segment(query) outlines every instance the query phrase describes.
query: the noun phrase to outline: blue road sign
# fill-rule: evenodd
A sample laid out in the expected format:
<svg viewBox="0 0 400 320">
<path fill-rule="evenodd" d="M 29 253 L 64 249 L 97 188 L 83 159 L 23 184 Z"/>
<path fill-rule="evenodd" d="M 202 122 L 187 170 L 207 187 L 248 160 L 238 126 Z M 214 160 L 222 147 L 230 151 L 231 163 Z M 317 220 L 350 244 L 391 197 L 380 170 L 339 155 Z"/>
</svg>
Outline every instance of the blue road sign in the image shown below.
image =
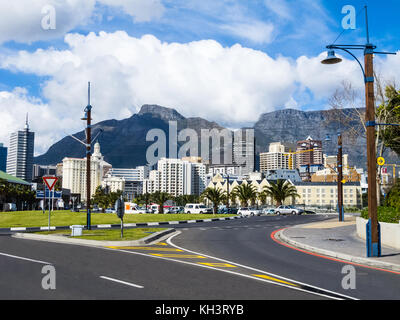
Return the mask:
<svg viewBox="0 0 400 320">
<path fill-rule="evenodd" d="M 52 192 L 47 189 L 46 190 L 46 199 L 52 198 L 57 199 L 61 199 L 62 197 L 62 191 L 54 191 L 54 197 Z M 44 199 L 44 191 L 42 190 L 37 190 L 36 193 L 36 198 L 39 199 Z"/>
</svg>

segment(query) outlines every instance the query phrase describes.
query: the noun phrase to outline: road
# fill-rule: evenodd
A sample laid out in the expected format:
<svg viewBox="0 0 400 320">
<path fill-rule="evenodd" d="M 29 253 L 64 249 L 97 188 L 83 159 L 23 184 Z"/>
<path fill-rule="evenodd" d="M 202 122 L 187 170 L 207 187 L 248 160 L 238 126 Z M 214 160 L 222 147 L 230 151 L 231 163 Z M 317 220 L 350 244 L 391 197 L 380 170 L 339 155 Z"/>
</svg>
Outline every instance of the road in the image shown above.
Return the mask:
<svg viewBox="0 0 400 320">
<path fill-rule="evenodd" d="M 163 242 L 150 246 L 139 248 L 122 248 L 116 247 L 100 248 L 18 239 L 5 235 L 0 235 L 0 299 L 75 299 L 182 300 L 270 300 L 281 299 L 288 300 L 357 299 L 399 299 L 400 275 L 356 266 L 356 289 L 344 290 L 341 285 L 344 275 L 341 271 L 345 264 L 306 254 L 283 246 L 272 240 L 270 235 L 273 231 L 289 226 L 324 219 L 324 216 L 262 216 L 235 220 L 181 225 L 175 226 L 180 233 Z M 42 273 L 43 267 L 48 265 L 54 266 L 56 289 L 43 290 L 42 281 L 46 274 Z"/>
</svg>

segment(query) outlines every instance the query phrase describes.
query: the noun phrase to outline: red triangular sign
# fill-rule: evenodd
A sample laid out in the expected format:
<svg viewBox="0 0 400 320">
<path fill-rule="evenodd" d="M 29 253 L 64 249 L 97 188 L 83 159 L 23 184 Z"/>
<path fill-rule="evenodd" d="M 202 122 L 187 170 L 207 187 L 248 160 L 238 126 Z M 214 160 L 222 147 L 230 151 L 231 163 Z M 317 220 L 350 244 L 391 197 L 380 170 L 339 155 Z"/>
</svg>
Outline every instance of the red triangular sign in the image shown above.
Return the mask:
<svg viewBox="0 0 400 320">
<path fill-rule="evenodd" d="M 57 177 L 49 176 L 45 177 L 43 177 L 43 179 L 49 190 L 51 191 L 54 187 L 58 179 Z"/>
</svg>

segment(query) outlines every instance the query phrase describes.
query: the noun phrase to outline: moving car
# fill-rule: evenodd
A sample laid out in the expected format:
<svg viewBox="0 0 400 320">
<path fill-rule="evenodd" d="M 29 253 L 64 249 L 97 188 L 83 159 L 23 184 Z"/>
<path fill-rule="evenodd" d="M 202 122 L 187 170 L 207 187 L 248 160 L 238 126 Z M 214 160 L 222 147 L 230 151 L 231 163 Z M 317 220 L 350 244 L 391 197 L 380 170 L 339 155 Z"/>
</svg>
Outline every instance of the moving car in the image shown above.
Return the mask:
<svg viewBox="0 0 400 320">
<path fill-rule="evenodd" d="M 197 214 L 208 213 L 212 213 L 212 209 L 211 208 L 207 208 L 204 204 L 193 204 L 187 203 L 184 209 L 184 213 L 193 213 Z"/>
<path fill-rule="evenodd" d="M 242 216 L 243 217 L 248 217 L 253 216 L 260 215 L 260 210 L 255 209 L 246 207 L 243 207 L 238 210 L 237 214 Z"/>
<path fill-rule="evenodd" d="M 305 211 L 302 209 L 297 208 L 293 206 L 291 206 L 281 205 L 275 209 L 275 213 L 278 215 L 285 214 L 299 215 L 303 213 Z"/>
</svg>

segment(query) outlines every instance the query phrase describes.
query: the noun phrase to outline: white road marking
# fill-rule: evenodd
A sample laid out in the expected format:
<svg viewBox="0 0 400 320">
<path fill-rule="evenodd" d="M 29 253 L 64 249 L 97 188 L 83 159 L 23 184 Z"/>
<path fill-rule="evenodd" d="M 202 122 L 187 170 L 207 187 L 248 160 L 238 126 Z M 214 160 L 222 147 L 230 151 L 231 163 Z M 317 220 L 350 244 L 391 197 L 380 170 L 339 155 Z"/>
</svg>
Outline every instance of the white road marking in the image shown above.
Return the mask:
<svg viewBox="0 0 400 320">
<path fill-rule="evenodd" d="M 100 276 L 100 278 L 107 280 L 113 281 L 119 283 L 134 287 L 139 288 L 144 288 L 143 286 L 135 284 L 120 280 L 104 276 Z"/>
<path fill-rule="evenodd" d="M 52 265 L 52 263 L 42 261 L 28 258 L 12 255 L 4 253 L 0 253 L 0 255 L 6 256 L 12 258 L 28 261 L 47 265 Z"/>
<path fill-rule="evenodd" d="M 348 299 L 355 300 L 359 300 L 356 298 L 339 293 L 318 287 L 307 284 L 294 280 L 287 278 L 258 269 L 254 268 L 234 262 L 227 260 L 200 253 L 181 247 L 177 245 L 173 244 L 171 240 L 180 233 L 177 233 L 168 238 L 166 242 L 170 245 L 174 247 L 188 252 L 206 257 L 227 263 L 231 264 L 261 273 L 274 277 L 276 277 L 289 282 L 293 282 L 297 284 L 308 286 L 308 287 L 321 290 L 330 293 L 341 296 Z M 262 279 L 258 279 L 252 277 L 250 278 L 272 283 L 294 289 L 294 290 L 298 290 L 309 293 L 327 297 L 333 299 L 339 299 L 334 297 L 302 289 L 291 286 L 288 286 L 284 284 L 277 284 L 277 283 Z M 235 273 L 231 271 L 226 270 L 216 269 L 223 272 Z M 243 276 L 248 276 L 238 273 L 237 274 Z"/>
</svg>

